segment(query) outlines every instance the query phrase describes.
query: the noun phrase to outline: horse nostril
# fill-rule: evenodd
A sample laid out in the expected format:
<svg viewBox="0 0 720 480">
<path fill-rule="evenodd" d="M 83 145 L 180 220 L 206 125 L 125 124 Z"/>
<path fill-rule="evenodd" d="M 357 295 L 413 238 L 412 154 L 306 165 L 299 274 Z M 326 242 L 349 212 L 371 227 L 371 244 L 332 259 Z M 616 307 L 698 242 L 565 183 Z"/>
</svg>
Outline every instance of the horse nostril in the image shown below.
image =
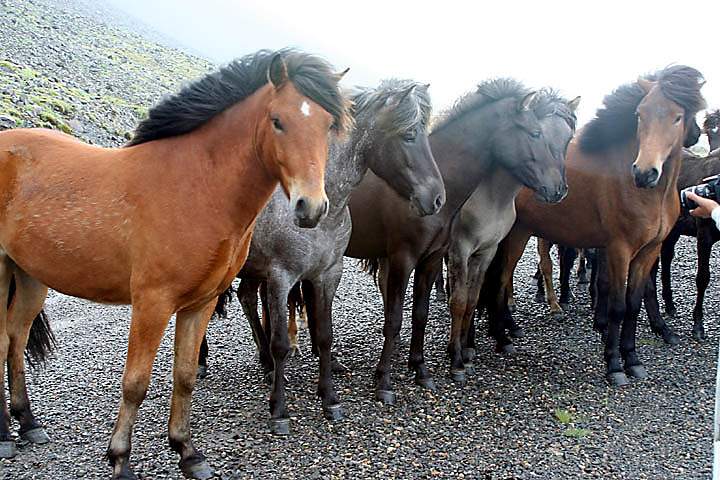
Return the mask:
<svg viewBox="0 0 720 480">
<path fill-rule="evenodd" d="M 298 215 L 299 214 L 305 215 L 307 207 L 307 201 L 302 197 L 296 201 L 295 207 L 295 211 Z"/>
<path fill-rule="evenodd" d="M 440 209 L 442 207 L 443 203 L 442 197 L 441 195 L 437 195 L 434 201 L 434 204 L 436 211 Z"/>
</svg>

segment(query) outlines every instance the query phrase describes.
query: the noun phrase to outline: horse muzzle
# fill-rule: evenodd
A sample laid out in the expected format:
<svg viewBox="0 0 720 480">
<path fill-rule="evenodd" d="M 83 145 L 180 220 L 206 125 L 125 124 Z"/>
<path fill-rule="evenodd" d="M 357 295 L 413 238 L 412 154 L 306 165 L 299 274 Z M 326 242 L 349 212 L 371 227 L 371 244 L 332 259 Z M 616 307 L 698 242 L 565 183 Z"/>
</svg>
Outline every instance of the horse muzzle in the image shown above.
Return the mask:
<svg viewBox="0 0 720 480">
<path fill-rule="evenodd" d="M 297 196 L 291 195 L 290 204 L 290 208 L 294 215 L 294 224 L 302 228 L 314 228 L 328 212 L 329 208 L 329 202 L 325 194 L 319 199 L 315 199 L 305 196 Z"/>
<path fill-rule="evenodd" d="M 632 169 L 633 179 L 636 187 L 641 188 L 652 188 L 656 187 L 660 179 L 661 173 L 655 166 L 648 169 L 640 169 L 636 163 L 634 163 Z"/>
<path fill-rule="evenodd" d="M 546 203 L 553 204 L 561 202 L 567 195 L 568 191 L 568 187 L 566 183 L 564 183 L 553 188 L 553 187 L 542 186 L 536 190 L 536 197 L 542 201 Z"/>
<path fill-rule="evenodd" d="M 434 215 L 442 208 L 445 202 L 445 194 L 444 187 L 439 188 L 427 188 L 419 190 L 410 197 L 410 203 L 412 210 L 420 216 Z"/>
</svg>

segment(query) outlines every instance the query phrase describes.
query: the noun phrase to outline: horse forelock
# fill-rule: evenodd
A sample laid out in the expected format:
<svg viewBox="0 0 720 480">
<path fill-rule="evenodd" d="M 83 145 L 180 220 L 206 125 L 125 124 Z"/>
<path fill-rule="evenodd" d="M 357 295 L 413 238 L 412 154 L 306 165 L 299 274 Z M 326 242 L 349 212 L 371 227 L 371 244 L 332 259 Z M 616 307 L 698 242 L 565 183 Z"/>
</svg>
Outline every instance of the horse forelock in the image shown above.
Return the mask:
<svg viewBox="0 0 720 480">
<path fill-rule="evenodd" d="M 384 121 L 376 124 L 378 128 L 383 129 L 384 133 L 391 135 L 398 135 L 418 128 L 427 131 L 432 109 L 429 95 L 425 86 L 412 80 L 398 79 L 385 79 L 375 88 L 359 88 L 352 95 L 351 99 L 354 106 L 354 114 L 357 123 L 373 122 L 381 112 L 387 113 Z"/>
<path fill-rule="evenodd" d="M 286 65 L 288 78 L 300 93 L 315 102 L 334 117 L 334 128 L 344 132 L 351 123 L 348 100 L 338 86 L 338 77 L 332 70 L 331 65 L 322 58 L 292 49 L 284 49 L 278 51 L 262 50 L 235 60 L 215 71 L 186 85 L 177 93 L 165 97 L 148 112 L 147 118 L 139 123 L 128 146 L 187 133 L 199 127 L 230 107 L 248 97 L 268 83 L 267 72 L 275 55 L 281 55 Z"/>
</svg>

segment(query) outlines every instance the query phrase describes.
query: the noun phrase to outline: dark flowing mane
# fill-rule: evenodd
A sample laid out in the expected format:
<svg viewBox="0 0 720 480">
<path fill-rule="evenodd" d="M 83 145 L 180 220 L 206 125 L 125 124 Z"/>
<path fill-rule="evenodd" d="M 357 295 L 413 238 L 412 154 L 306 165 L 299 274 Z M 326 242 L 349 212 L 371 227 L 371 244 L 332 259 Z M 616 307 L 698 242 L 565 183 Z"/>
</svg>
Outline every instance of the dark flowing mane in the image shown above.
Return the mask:
<svg viewBox="0 0 720 480">
<path fill-rule="evenodd" d="M 351 96 L 351 100 L 354 106 L 354 116 L 357 124 L 361 124 L 367 119 L 375 119 L 384 108 L 396 102 L 388 111 L 386 118 L 380 118 L 377 126 L 389 135 L 399 135 L 416 128 L 420 126 L 423 130 L 427 129 L 431 113 L 431 102 L 427 90 L 427 86 L 411 80 L 395 79 L 387 79 L 382 81 L 378 87 L 357 89 Z"/>
<path fill-rule="evenodd" d="M 159 139 L 185 134 L 197 128 L 228 108 L 246 98 L 268 83 L 268 69 L 276 54 L 281 54 L 287 67 L 288 78 L 301 94 L 315 102 L 332 115 L 335 120 L 335 128 L 344 131 L 351 122 L 347 103 L 337 84 L 337 76 L 332 72 L 331 65 L 319 57 L 290 49 L 276 51 L 262 50 L 235 60 L 216 71 L 185 86 L 180 92 L 163 99 L 148 112 L 148 117 L 138 125 L 128 146 L 135 145 Z"/>
<path fill-rule="evenodd" d="M 636 110 L 646 93 L 638 83 L 634 82 L 620 87 L 604 98 L 603 105 L 597 112 L 595 116 L 583 129 L 580 138 L 579 146 L 582 151 L 588 153 L 599 153 L 612 146 L 624 143 L 635 137 L 637 129 Z M 706 105 L 700 90 L 703 84 L 702 74 L 696 69 L 681 65 L 675 65 L 645 77 L 648 80 L 658 82 L 663 94 L 669 99 L 682 107 L 685 111 L 686 117 L 693 116 Z"/>
<path fill-rule="evenodd" d="M 458 99 L 452 108 L 443 113 L 433 128 L 434 132 L 439 131 L 468 113 L 484 107 L 497 101 L 507 98 L 515 98 L 519 99 L 531 92 L 520 82 L 511 78 L 500 78 L 485 81 L 479 85 L 476 91 L 467 94 Z"/>
<path fill-rule="evenodd" d="M 718 109 L 707 113 L 706 117 L 703 124 L 703 131 L 706 133 L 711 131 L 715 128 L 720 127 L 720 109 Z"/>
</svg>

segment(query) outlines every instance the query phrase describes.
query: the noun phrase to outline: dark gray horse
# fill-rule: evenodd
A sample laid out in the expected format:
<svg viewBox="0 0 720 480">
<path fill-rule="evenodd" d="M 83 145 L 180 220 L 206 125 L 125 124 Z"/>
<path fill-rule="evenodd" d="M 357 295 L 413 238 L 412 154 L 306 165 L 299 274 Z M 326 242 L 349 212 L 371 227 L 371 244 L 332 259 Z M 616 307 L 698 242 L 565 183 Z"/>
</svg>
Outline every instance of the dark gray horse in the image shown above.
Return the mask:
<svg viewBox="0 0 720 480">
<path fill-rule="evenodd" d="M 332 383 L 330 350 L 332 341 L 331 309 L 334 296 L 342 275 L 343 257 L 351 233 L 351 219 L 347 205 L 351 191 L 362 179 L 368 169 L 384 179 L 397 197 L 410 201 L 415 216 L 435 214 L 445 202 L 445 190 L 428 142 L 427 129 L 431 108 L 427 87 L 408 80 L 386 80 L 378 88 L 360 90 L 352 96 L 356 126 L 345 142 L 331 144 L 326 176 L 326 190 L 330 203 L 330 211 L 315 229 L 303 229 L 289 226 L 287 206 L 282 192 L 278 190 L 258 219 L 247 262 L 238 276 L 243 280 L 238 294 L 252 326 L 264 368 L 273 375 L 270 400 L 272 432 L 281 434 L 289 432 L 289 424 L 285 395 L 285 360 L 289 350 L 287 315 L 288 294 L 297 282 L 302 282 L 311 335 L 320 358 L 320 375 L 318 391 L 326 417 L 330 419 L 342 418 L 339 400 Z M 266 316 L 266 331 L 261 327 L 256 308 L 258 287 L 262 281 Z"/>
<path fill-rule="evenodd" d="M 525 184 L 532 185 L 538 197 L 545 201 L 553 203 L 561 201 L 567 192 L 564 176 L 564 162 L 566 149 L 575 132 L 576 118 L 574 113 L 580 101 L 580 96 L 568 102 L 550 90 L 542 90 L 535 98 L 532 107 L 538 117 L 542 135 L 552 152 L 552 162 L 534 167 L 545 174 L 551 180 L 547 183 L 534 181 L 533 173 L 521 159 L 513 159 L 511 163 L 498 161 L 463 206 L 452 223 L 448 255 L 449 300 L 452 323 L 449 346 L 451 377 L 462 384 L 466 378 L 465 364 L 470 364 L 474 355 L 473 328 L 472 322 L 486 272 L 497 251 L 498 245 L 511 229 L 516 217 L 514 199 Z M 547 191 L 550 186 L 560 186 L 560 190 Z"/>
<path fill-rule="evenodd" d="M 565 191 L 564 177 L 556 171 L 549 172 L 547 166 L 555 163 L 537 116 L 531 105 L 535 94 L 511 79 L 500 79 L 485 82 L 474 92 L 460 99 L 455 107 L 433 130 L 429 139 L 447 190 L 447 202 L 437 215 L 422 218 L 410 214 L 406 201 L 394 194 L 384 181 L 369 173 L 352 195 L 350 205 L 353 224 L 352 236 L 346 255 L 367 260 L 371 270 L 379 269 L 379 281 L 385 309 L 384 344 L 376 372 L 375 397 L 387 403 L 394 403 L 395 397 L 391 382 L 391 358 L 396 337 L 401 327 L 404 296 L 411 272 L 415 270 L 412 338 L 409 365 L 415 372 L 415 383 L 430 388 L 435 387 L 424 361 L 423 349 L 425 324 L 427 319 L 431 286 L 441 269 L 443 256 L 446 252 L 452 220 L 473 192 L 499 164 L 507 165 L 532 189 L 545 192 L 549 201 L 556 199 Z"/>
</svg>

